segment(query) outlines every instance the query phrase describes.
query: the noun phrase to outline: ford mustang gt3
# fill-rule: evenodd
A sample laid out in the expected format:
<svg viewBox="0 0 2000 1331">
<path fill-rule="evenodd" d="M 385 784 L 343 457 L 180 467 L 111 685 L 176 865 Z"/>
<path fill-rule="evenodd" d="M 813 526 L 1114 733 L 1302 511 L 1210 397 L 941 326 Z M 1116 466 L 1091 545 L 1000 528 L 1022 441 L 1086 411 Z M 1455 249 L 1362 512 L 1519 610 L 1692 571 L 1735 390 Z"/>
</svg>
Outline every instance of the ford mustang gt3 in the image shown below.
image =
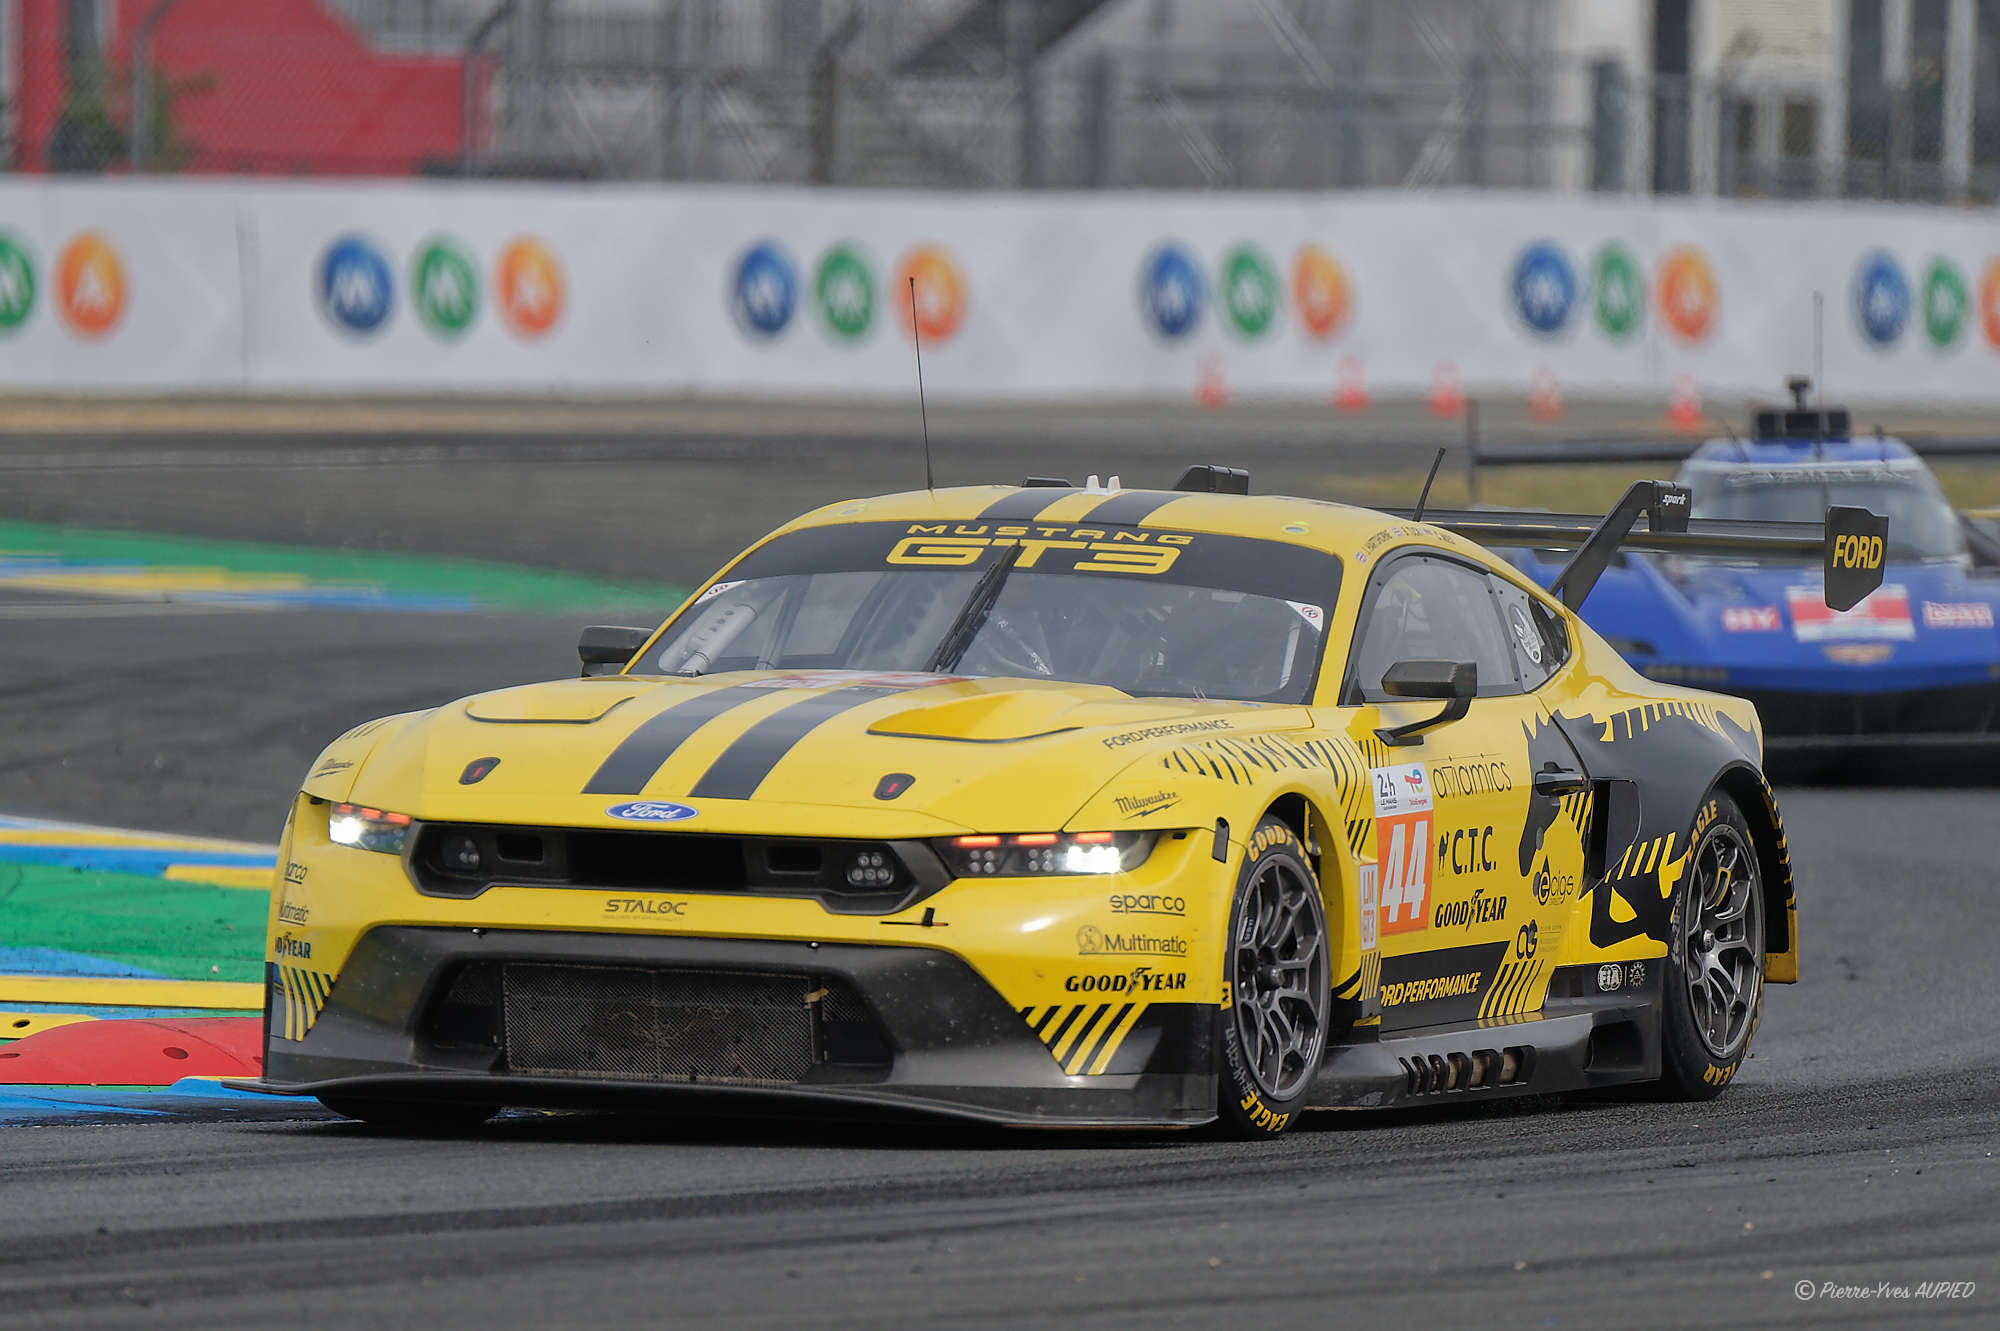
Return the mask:
<svg viewBox="0 0 2000 1331">
<path fill-rule="evenodd" d="M 1651 1081 L 1680 1098 L 1714 1096 L 1737 1074 L 1758 1021 L 1762 988 L 1799 972 L 1793 871 L 1751 704 L 1642 676 L 1567 606 L 1625 546 L 1673 553 L 1763 547 L 1825 558 L 1824 596 L 1849 607 L 1880 582 L 1882 522 L 1852 509 L 1800 524 L 1690 522 L 1685 489 L 1646 481 L 1602 520 L 1470 511 L 1399 516 L 1310 499 L 1251 496 L 1241 471 L 1196 466 L 1171 491 L 1046 484 L 939 489 L 838 503 L 803 516 L 750 547 L 655 628 L 587 630 L 582 677 L 492 692 L 361 725 L 334 740 L 306 772 L 284 831 L 270 918 L 265 1072 L 256 1089 L 317 1097 L 343 1115 L 410 1129 L 473 1124 L 508 1106 L 648 1107 L 669 1112 L 951 1116 L 1006 1125 L 1196 1127 L 1249 1136 L 1279 1133 L 1309 1108 L 1394 1106 Z M 1521 542 L 1575 550 L 1552 595 L 1484 546 Z"/>
</svg>

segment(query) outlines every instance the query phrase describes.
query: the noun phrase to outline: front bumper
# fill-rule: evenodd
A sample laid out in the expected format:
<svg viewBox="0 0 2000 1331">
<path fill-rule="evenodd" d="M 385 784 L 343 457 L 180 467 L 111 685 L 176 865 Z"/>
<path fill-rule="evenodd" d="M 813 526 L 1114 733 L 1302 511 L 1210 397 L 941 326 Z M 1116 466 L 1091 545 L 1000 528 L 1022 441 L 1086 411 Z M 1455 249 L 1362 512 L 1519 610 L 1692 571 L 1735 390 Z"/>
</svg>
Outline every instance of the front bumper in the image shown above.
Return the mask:
<svg viewBox="0 0 2000 1331">
<path fill-rule="evenodd" d="M 926 947 L 504 929 L 394 925 L 364 933 L 329 990 L 319 993 L 272 964 L 267 992 L 265 1076 L 254 1089 L 286 1094 L 450 1100 L 525 1107 L 640 1107 L 674 1111 L 876 1115 L 911 1112 L 1017 1126 L 1185 1127 L 1215 1117 L 1214 1006 L 1195 1003 L 1077 1003 L 1072 1008 L 1016 1009 L 962 959 Z M 808 1004 L 838 993 L 846 1004 L 837 1021 L 784 1019 L 787 1030 L 812 1031 L 776 1061 L 738 1060 L 734 1075 L 716 1075 L 715 1053 L 741 1038 L 747 1050 L 765 1038 L 756 1021 L 703 1006 L 694 1067 L 675 1063 L 688 1037 L 685 1009 L 626 1004 L 614 996 L 624 978 L 648 974 L 764 989 L 796 981 Z M 574 1029 L 536 1012 L 533 1035 L 508 1027 L 529 1025 L 519 992 L 462 980 L 489 975 L 508 985 L 515 977 L 572 976 L 592 992 Z M 1067 1073 L 1085 1046 L 1106 1051 L 1085 1073 Z M 565 1066 L 551 1071 L 551 1047 Z"/>
</svg>

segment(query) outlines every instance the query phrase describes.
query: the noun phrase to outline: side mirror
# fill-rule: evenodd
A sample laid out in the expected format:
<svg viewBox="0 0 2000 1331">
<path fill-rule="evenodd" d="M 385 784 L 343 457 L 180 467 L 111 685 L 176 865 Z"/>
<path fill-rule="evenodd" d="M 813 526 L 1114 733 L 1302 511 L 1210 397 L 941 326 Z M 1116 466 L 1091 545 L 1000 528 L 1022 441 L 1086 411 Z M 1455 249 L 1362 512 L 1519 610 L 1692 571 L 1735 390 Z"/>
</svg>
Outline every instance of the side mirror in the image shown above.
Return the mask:
<svg viewBox="0 0 2000 1331">
<path fill-rule="evenodd" d="M 1392 665 L 1381 678 L 1381 689 L 1392 697 L 1437 699 L 1446 701 L 1446 707 L 1435 716 L 1392 728 L 1379 728 L 1375 733 L 1387 746 L 1398 747 L 1422 743 L 1423 732 L 1464 717 L 1477 691 L 1476 663 L 1439 660 L 1407 660 Z"/>
<path fill-rule="evenodd" d="M 581 677 L 620 674 L 624 666 L 652 636 L 651 629 L 616 626 L 591 626 L 583 629 L 578 642 L 578 654 L 582 664 Z"/>
</svg>

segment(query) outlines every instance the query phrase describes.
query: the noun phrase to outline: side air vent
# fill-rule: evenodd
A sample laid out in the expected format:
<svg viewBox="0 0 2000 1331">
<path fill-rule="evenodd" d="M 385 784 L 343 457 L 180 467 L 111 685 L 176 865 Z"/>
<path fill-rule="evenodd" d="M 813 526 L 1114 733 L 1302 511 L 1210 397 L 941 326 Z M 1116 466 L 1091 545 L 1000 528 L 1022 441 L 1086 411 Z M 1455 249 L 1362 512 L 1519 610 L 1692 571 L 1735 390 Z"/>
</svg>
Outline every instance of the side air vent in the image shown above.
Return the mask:
<svg viewBox="0 0 2000 1331">
<path fill-rule="evenodd" d="M 1526 1080 L 1532 1065 L 1532 1047 L 1514 1046 L 1501 1050 L 1487 1049 L 1398 1059 L 1406 1078 L 1406 1093 L 1413 1096 L 1437 1095 L 1520 1084 Z"/>
</svg>

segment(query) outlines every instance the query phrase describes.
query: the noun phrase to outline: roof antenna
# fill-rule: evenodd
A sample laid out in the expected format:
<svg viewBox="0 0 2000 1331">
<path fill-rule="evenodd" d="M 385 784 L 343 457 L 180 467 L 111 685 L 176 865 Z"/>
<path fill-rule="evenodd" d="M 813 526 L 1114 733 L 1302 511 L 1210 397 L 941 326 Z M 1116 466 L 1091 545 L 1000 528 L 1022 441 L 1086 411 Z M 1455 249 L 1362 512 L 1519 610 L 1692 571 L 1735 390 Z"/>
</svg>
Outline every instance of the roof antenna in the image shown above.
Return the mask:
<svg viewBox="0 0 2000 1331">
<path fill-rule="evenodd" d="M 1742 441 L 1735 430 L 1728 423 L 1725 419 L 1717 418 L 1717 423 L 1722 427 L 1734 448 L 1737 461 L 1748 461 L 1749 457 Z"/>
<path fill-rule="evenodd" d="M 1447 451 L 1446 447 L 1440 447 L 1434 459 L 1413 512 L 1413 521 L 1422 520 L 1430 490 Z"/>
<path fill-rule="evenodd" d="M 926 489 L 931 492 L 935 490 L 930 442 L 928 434 L 927 415 L 921 361 L 921 343 L 914 275 L 910 274 L 908 279 L 911 304 L 913 344 L 915 349 L 926 471 Z"/>
</svg>

